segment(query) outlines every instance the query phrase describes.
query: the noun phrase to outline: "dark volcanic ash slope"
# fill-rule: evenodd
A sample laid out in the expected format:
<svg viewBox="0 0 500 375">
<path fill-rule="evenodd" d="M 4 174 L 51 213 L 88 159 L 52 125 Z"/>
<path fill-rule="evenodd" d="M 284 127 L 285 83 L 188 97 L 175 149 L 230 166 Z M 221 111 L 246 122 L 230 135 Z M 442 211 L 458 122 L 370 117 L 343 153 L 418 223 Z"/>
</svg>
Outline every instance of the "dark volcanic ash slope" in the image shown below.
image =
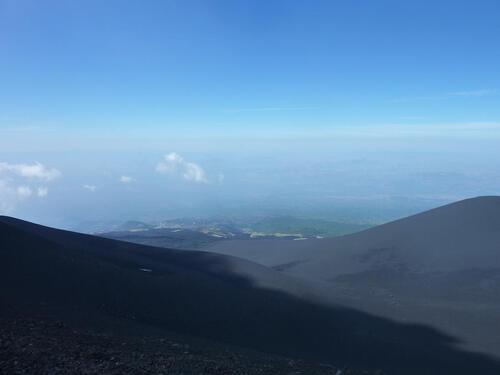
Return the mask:
<svg viewBox="0 0 500 375">
<path fill-rule="evenodd" d="M 268 240 L 256 241 L 229 241 L 213 244 L 207 250 L 239 256 L 270 266 L 276 267 L 290 265 L 287 270 L 299 275 L 327 280 L 349 273 L 360 272 L 382 267 L 397 270 L 405 269 L 417 272 L 451 271 L 469 268 L 500 268 L 500 197 L 482 197 L 462 201 L 366 230 L 355 234 L 334 238 L 300 241 L 285 240 L 281 241 Z"/>
<path fill-rule="evenodd" d="M 325 295 L 345 298 L 344 302 L 372 313 L 404 321 L 411 321 L 429 324 L 461 338 L 464 346 L 476 350 L 483 350 L 500 357 L 500 197 L 479 197 L 458 202 L 350 235 L 336 238 L 304 241 L 264 241 L 256 242 L 232 241 L 217 243 L 207 249 L 211 251 L 239 256 L 296 276 L 323 282 Z"/>
<path fill-rule="evenodd" d="M 426 327 L 396 323 L 348 308 L 315 304 L 301 297 L 304 289 L 287 276 L 262 266 L 235 258 L 202 252 L 178 251 L 143 246 L 52 229 L 5 217 L 0 220 L 0 286 L 0 311 L 17 311 L 24 316 L 39 316 L 57 319 L 69 324 L 78 324 L 94 330 L 119 330 L 122 335 L 149 334 L 169 331 L 284 355 L 328 362 L 336 366 L 348 365 L 356 368 L 381 369 L 393 374 L 440 374 L 444 373 L 465 374 L 477 371 L 483 374 L 499 374 L 500 364 L 484 356 L 464 352 L 455 348 L 456 340 Z"/>
</svg>

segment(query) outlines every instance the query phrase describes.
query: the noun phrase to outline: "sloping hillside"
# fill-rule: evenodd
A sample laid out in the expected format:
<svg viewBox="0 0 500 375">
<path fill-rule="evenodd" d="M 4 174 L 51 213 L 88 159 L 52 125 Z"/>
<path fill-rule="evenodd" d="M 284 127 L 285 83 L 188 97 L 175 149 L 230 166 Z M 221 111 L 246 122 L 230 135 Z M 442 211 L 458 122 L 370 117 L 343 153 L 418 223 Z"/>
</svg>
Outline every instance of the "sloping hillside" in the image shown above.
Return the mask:
<svg viewBox="0 0 500 375">
<path fill-rule="evenodd" d="M 364 271 L 382 266 L 393 270 L 404 269 L 417 272 L 458 270 L 466 268 L 500 268 L 500 197 L 482 197 L 462 201 L 376 227 L 354 234 L 341 237 L 302 241 L 279 241 L 263 240 L 259 242 L 253 241 L 229 241 L 215 244 L 207 249 L 211 251 L 239 256 L 273 267 L 295 262 L 286 269 L 291 272 L 307 277 L 321 278 L 327 280 L 347 273 Z"/>
<path fill-rule="evenodd" d="M 500 314 L 500 279 L 500 197 L 479 197 L 458 202 L 354 234 L 337 238 L 301 241 L 234 241 L 222 242 L 207 248 L 212 251 L 246 258 L 289 274 L 322 283 L 324 295 L 368 312 L 394 319 L 427 324 L 450 333 L 461 338 L 463 347 L 484 351 L 500 357 L 500 326 L 498 318 Z"/>
<path fill-rule="evenodd" d="M 300 296 L 307 290 L 288 276 L 250 262 L 210 253 L 168 250 L 137 245 L 52 229 L 9 218 L 0 218 L 0 260 L 2 264 L 0 302 L 3 310 L 18 311 L 24 314 L 54 318 L 96 330 L 118 331 L 126 335 L 174 332 L 284 355 L 331 363 L 336 366 L 348 365 L 356 368 L 383 369 L 390 373 L 420 374 L 463 373 L 479 370 L 483 373 L 498 374 L 500 365 L 484 356 L 470 354 L 456 349 L 454 339 L 426 327 L 396 323 L 348 308 L 316 304 Z"/>
</svg>

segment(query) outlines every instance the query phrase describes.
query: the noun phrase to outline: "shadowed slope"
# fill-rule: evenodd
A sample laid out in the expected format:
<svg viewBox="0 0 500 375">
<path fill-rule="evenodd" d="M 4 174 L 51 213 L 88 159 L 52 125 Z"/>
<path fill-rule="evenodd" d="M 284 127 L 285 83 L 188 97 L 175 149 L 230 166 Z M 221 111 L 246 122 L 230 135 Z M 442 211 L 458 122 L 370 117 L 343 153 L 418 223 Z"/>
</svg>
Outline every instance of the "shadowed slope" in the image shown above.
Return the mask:
<svg viewBox="0 0 500 375">
<path fill-rule="evenodd" d="M 216 244 L 206 250 L 242 257 L 302 278 L 325 282 L 323 291 L 326 296 L 339 299 L 353 307 L 390 318 L 427 324 L 461 338 L 467 348 L 484 351 L 500 357 L 500 299 L 500 197 L 479 197 L 458 202 L 350 235 L 337 238 L 301 241 L 229 241 Z"/>
<path fill-rule="evenodd" d="M 481 197 L 458 202 L 350 235 L 335 238 L 300 241 L 272 241 L 268 240 L 256 241 L 229 241 L 217 243 L 206 248 L 210 251 L 238 256 L 270 266 L 278 266 L 292 262 L 297 262 L 288 271 L 308 277 L 320 278 L 327 280 L 342 274 L 364 271 L 381 266 L 397 269 L 405 269 L 417 272 L 458 270 L 466 268 L 500 268 L 500 197 Z"/>
<path fill-rule="evenodd" d="M 2 266 L 0 300 L 3 307 L 8 306 L 35 314 L 47 314 L 66 319 L 84 319 L 88 326 L 98 328 L 100 318 L 126 320 L 131 331 L 140 327 L 155 327 L 258 349 L 264 351 L 325 361 L 341 366 L 347 364 L 363 368 L 381 368 L 393 373 L 415 374 L 468 373 L 478 371 L 483 374 L 499 374 L 500 364 L 481 356 L 466 353 L 453 348 L 455 340 L 429 328 L 395 323 L 347 308 L 322 306 L 297 297 L 303 288 L 292 286 L 289 293 L 262 287 L 276 285 L 283 290 L 291 279 L 264 267 L 230 257 L 200 252 L 173 251 L 136 245 L 51 229 L 8 218 L 0 218 L 0 258 Z"/>
</svg>

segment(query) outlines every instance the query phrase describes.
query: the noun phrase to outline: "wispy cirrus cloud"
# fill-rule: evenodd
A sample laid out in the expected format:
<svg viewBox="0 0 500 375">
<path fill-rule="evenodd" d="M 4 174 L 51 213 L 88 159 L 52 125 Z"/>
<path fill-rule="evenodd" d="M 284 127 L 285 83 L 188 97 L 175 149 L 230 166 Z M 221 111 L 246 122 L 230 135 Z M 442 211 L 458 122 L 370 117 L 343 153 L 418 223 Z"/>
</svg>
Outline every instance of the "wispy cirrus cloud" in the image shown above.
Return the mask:
<svg viewBox="0 0 500 375">
<path fill-rule="evenodd" d="M 339 139 L 344 138 L 360 139 L 367 138 L 394 139 L 401 138 L 410 138 L 417 139 L 422 137 L 429 138 L 449 139 L 452 138 L 465 138 L 469 139 L 478 138 L 500 138 L 500 122 L 466 122 L 462 123 L 415 123 L 410 125 L 406 123 L 392 123 L 362 126 L 338 127 L 330 131 L 328 136 Z"/>
<path fill-rule="evenodd" d="M 416 102 L 435 101 L 448 100 L 454 97 L 480 97 L 489 96 L 497 94 L 498 90 L 494 89 L 477 89 L 473 90 L 465 90 L 449 92 L 445 94 L 424 96 L 405 97 L 395 98 L 390 100 L 389 102 L 394 103 L 407 103 Z"/>
<path fill-rule="evenodd" d="M 408 103 L 426 101 L 436 101 L 448 99 L 446 95 L 437 95 L 435 96 L 424 96 L 404 97 L 394 98 L 389 100 L 390 103 L 397 103 L 395 104 L 402 103 Z"/>
<path fill-rule="evenodd" d="M 175 152 L 173 152 L 165 155 L 164 156 L 163 160 L 157 164 L 156 169 L 157 173 L 166 174 L 179 175 L 185 180 L 189 182 L 199 183 L 203 183 L 205 184 L 209 182 L 206 174 L 203 168 L 199 165 L 193 162 L 185 160 L 184 158 Z"/>
<path fill-rule="evenodd" d="M 223 109 L 223 111 L 228 113 L 251 112 L 277 112 L 296 111 L 300 111 L 313 109 L 316 107 L 296 107 L 290 106 L 292 107 L 282 106 L 270 106 L 268 107 L 259 107 L 237 108 L 231 108 Z"/>
<path fill-rule="evenodd" d="M 412 121 L 423 120 L 426 118 L 422 116 L 402 116 L 401 115 L 400 120 L 407 121 Z"/>
<path fill-rule="evenodd" d="M 478 89 L 478 90 L 458 91 L 452 92 L 448 94 L 451 96 L 474 97 L 479 97 L 484 96 L 493 95 L 497 93 L 497 89 Z"/>
</svg>

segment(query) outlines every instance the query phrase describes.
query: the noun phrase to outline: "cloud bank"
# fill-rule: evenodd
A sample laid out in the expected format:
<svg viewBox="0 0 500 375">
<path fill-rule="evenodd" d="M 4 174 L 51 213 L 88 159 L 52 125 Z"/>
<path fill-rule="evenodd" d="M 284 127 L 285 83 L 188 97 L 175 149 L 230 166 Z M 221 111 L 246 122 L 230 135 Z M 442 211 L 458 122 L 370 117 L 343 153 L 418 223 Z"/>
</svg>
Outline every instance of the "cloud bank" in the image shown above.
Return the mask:
<svg viewBox="0 0 500 375">
<path fill-rule="evenodd" d="M 61 176 L 61 172 L 54 168 L 50 168 L 38 162 L 30 164 L 21 163 L 19 164 L 13 164 L 5 162 L 0 162 L 0 213 L 10 213 L 18 203 L 32 197 L 45 198 L 48 194 L 48 188 L 44 185 Z M 35 186 L 43 182 L 44 186 Z"/>
<path fill-rule="evenodd" d="M 0 162 L 0 173 L 5 172 L 10 172 L 15 174 L 19 176 L 31 179 L 36 179 L 46 181 L 50 181 L 58 178 L 61 174 L 57 169 L 44 167 L 44 165 L 38 162 L 31 164 L 11 164 L 3 162 Z"/>
<path fill-rule="evenodd" d="M 185 180 L 189 182 L 198 183 L 203 183 L 205 184 L 209 182 L 206 174 L 202 167 L 196 163 L 185 160 L 184 158 L 175 152 L 174 152 L 164 155 L 163 160 L 157 164 L 156 169 L 157 173 L 166 174 L 179 175 Z"/>
</svg>

